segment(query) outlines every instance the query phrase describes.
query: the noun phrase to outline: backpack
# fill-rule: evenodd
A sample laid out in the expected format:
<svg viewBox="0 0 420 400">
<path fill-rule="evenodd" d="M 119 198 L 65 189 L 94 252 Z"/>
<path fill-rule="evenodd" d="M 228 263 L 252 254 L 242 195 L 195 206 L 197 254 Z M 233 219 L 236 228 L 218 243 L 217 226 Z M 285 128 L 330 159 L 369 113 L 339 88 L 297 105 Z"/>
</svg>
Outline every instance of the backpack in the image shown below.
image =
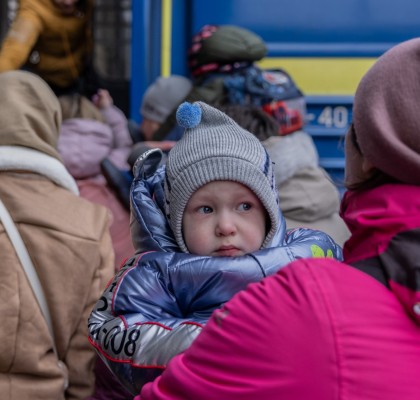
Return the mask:
<svg viewBox="0 0 420 400">
<path fill-rule="evenodd" d="M 239 27 L 228 25 L 205 25 L 193 38 L 188 57 L 188 64 L 194 80 L 193 87 L 185 100 L 189 102 L 202 101 L 214 106 L 229 104 L 255 106 L 259 107 L 276 121 L 279 125 L 278 134 L 283 135 L 291 133 L 302 128 L 305 122 L 306 114 L 306 103 L 303 95 L 288 73 L 282 69 L 264 70 L 255 65 L 255 61 L 262 59 L 267 53 L 266 45 L 261 38 L 252 32 Z M 163 140 L 176 124 L 175 109 L 154 135 L 155 140 Z"/>
<path fill-rule="evenodd" d="M 223 82 L 224 92 L 222 103 L 242 105 L 251 105 L 260 107 L 279 123 L 279 135 L 285 135 L 301 129 L 305 125 L 306 109 L 306 103 L 303 94 L 288 73 L 284 69 L 264 70 L 253 64 L 252 65 L 238 70 L 230 74 L 221 75 L 219 74 L 210 74 L 202 85 L 209 85 L 213 78 Z"/>
</svg>

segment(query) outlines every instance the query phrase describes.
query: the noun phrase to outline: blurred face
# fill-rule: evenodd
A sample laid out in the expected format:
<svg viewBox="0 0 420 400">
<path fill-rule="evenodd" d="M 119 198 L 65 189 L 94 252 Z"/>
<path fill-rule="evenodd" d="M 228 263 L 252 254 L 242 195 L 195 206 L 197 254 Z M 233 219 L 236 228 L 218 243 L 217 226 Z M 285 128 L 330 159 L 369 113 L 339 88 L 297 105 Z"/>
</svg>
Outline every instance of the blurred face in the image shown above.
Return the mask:
<svg viewBox="0 0 420 400">
<path fill-rule="evenodd" d="M 266 235 L 266 210 L 256 195 L 247 187 L 239 183 L 230 181 L 215 181 L 207 184 L 196 191 L 190 198 L 183 215 L 183 233 L 185 242 L 189 252 L 198 255 L 221 256 L 240 256 L 260 249 Z"/>
<path fill-rule="evenodd" d="M 78 0 L 53 0 L 53 2 L 60 11 L 65 15 L 72 15 L 76 10 L 76 4 L 80 1 Z"/>
<path fill-rule="evenodd" d="M 144 140 L 147 141 L 153 140 L 153 135 L 156 130 L 161 126 L 161 124 L 155 121 L 145 118 L 141 121 L 140 129 L 143 134 Z"/>
</svg>

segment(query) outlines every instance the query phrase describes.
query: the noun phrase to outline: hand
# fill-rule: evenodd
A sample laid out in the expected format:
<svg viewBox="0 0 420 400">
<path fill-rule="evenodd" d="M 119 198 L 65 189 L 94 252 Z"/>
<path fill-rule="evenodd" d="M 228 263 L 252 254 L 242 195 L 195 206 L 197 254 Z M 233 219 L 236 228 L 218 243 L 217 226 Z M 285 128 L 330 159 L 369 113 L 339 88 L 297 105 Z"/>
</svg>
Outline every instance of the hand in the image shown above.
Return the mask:
<svg viewBox="0 0 420 400">
<path fill-rule="evenodd" d="M 99 89 L 97 93 L 92 97 L 92 101 L 98 109 L 105 109 L 113 105 L 113 100 L 108 90 L 103 89 Z"/>
</svg>

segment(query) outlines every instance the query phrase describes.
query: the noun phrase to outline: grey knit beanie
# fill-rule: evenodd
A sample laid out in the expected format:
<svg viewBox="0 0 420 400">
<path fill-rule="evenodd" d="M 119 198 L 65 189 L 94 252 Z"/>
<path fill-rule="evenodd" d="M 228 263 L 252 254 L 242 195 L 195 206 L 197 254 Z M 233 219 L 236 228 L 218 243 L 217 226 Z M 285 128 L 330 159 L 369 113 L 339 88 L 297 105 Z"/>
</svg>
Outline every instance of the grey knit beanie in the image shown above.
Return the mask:
<svg viewBox="0 0 420 400">
<path fill-rule="evenodd" d="M 182 76 L 174 75 L 167 77 L 160 77 L 151 85 L 148 88 L 144 94 L 140 111 L 143 118 L 146 118 L 161 124 L 165 122 L 166 118 L 183 102 L 192 88 L 192 84 L 190 80 Z"/>
<path fill-rule="evenodd" d="M 185 133 L 169 153 L 166 169 L 165 189 L 166 203 L 166 213 L 178 244 L 182 251 L 188 252 L 182 233 L 182 223 L 184 210 L 192 194 L 201 187 L 210 182 L 221 180 L 231 180 L 245 185 L 255 193 L 266 209 L 270 220 L 269 230 L 262 246 L 267 247 L 279 227 L 279 206 L 272 165 L 268 154 L 260 142 L 255 136 L 238 125 L 224 113 L 202 102 L 197 102 L 192 104 L 185 102 L 178 107 L 177 114 L 178 124 L 186 128 Z"/>
</svg>

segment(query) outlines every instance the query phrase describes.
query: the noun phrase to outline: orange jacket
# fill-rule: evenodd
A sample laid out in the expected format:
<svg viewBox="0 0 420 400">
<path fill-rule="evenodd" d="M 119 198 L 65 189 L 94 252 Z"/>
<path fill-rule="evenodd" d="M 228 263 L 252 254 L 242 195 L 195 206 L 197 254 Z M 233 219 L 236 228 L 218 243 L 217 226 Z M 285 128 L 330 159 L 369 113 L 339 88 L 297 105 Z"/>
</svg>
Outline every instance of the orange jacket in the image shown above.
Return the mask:
<svg viewBox="0 0 420 400">
<path fill-rule="evenodd" d="M 61 88 L 65 88 L 73 85 L 83 71 L 90 56 L 92 44 L 90 22 L 92 18 L 93 4 L 94 0 L 87 0 L 86 12 L 70 16 L 63 15 L 54 5 L 52 0 L 21 0 L 19 11 L 4 40 L 0 52 L 0 72 L 17 69 L 24 66 L 41 77 L 49 83 Z"/>
</svg>

